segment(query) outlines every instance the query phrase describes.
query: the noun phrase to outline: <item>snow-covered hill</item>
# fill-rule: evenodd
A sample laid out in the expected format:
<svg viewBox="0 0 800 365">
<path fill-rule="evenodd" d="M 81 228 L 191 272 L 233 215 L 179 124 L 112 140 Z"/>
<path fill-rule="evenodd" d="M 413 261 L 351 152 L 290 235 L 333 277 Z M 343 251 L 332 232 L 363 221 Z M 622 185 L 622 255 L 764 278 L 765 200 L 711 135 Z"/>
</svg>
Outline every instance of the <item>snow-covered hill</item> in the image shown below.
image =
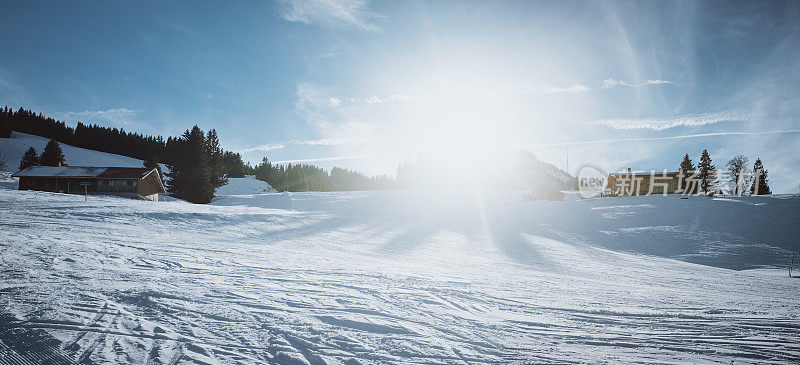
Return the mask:
<svg viewBox="0 0 800 365">
<path fill-rule="evenodd" d="M 305 364 L 376 363 L 717 362 L 789 363 L 800 357 L 800 296 L 800 279 L 789 279 L 782 266 L 790 253 L 799 251 L 800 196 L 723 199 L 663 197 L 627 197 L 574 202 L 523 201 L 520 193 L 478 193 L 466 191 L 393 191 L 322 193 L 285 193 L 227 194 L 208 206 L 178 202 L 149 202 L 98 196 L 85 202 L 81 196 L 0 189 L 0 268 L 0 350 L 12 357 L 32 353 L 55 360 L 130 363 L 258 363 Z"/>
<path fill-rule="evenodd" d="M 66 164 L 74 166 L 92 166 L 115 167 L 142 167 L 144 161 L 124 156 L 76 147 L 61 143 L 60 145 L 64 154 Z M 0 138 L 0 153 L 6 160 L 6 171 L 15 172 L 24 153 L 29 147 L 34 147 L 40 156 L 49 139 L 43 137 L 17 132 L 12 132 L 10 138 Z"/>
<path fill-rule="evenodd" d="M 228 183 L 225 185 L 216 189 L 215 195 L 220 196 L 225 196 L 248 195 L 268 193 L 277 191 L 267 183 L 256 179 L 254 175 L 247 175 L 242 178 L 228 178 Z"/>
</svg>

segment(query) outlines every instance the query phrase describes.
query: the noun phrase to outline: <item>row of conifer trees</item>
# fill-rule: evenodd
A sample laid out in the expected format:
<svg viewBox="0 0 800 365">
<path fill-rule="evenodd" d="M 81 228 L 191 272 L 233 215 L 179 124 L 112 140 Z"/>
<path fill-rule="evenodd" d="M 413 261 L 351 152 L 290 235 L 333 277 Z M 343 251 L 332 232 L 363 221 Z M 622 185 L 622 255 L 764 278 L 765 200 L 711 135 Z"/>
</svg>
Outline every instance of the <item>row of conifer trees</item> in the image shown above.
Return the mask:
<svg viewBox="0 0 800 365">
<path fill-rule="evenodd" d="M 255 175 L 257 179 L 267 182 L 278 191 L 342 191 L 387 189 L 395 187 L 395 179 L 388 175 L 368 176 L 353 170 L 333 167 L 329 173 L 325 170 L 316 166 L 305 164 L 272 164 L 265 156 L 257 166 L 247 166 L 249 174 Z"/>
<path fill-rule="evenodd" d="M 726 164 L 728 174 L 725 178 L 730 180 L 729 186 L 723 188 L 729 188 L 732 193 L 736 195 L 750 194 L 751 195 L 767 195 L 772 194 L 768 184 L 768 172 L 764 167 L 760 158 L 756 159 L 752 171 L 747 168 L 747 157 L 742 155 L 738 155 L 729 160 Z M 719 190 L 721 182 L 720 177 L 707 150 L 703 149 L 699 161 L 696 168 L 687 152 L 680 164 L 679 169 L 686 175 L 696 174 L 696 178 L 700 180 L 699 189 L 703 194 L 712 194 Z M 684 180 L 682 190 L 687 188 L 688 182 Z"/>
</svg>

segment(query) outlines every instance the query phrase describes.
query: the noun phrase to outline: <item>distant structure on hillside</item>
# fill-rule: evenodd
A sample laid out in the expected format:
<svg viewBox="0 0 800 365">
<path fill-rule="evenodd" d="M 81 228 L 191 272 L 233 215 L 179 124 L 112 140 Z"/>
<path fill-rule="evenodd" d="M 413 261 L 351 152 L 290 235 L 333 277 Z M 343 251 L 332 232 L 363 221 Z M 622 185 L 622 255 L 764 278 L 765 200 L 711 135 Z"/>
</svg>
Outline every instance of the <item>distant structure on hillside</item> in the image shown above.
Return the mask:
<svg viewBox="0 0 800 365">
<path fill-rule="evenodd" d="M 120 167 L 90 167 L 68 166 L 31 166 L 12 175 L 19 178 L 19 189 L 79 194 L 108 195 L 114 195 L 156 201 L 159 193 L 165 193 L 165 188 L 156 169 Z"/>
<path fill-rule="evenodd" d="M 606 189 L 610 191 L 609 196 L 635 196 L 646 195 L 683 193 L 680 189 L 681 176 L 680 172 L 631 172 L 630 168 L 625 172 L 613 173 L 609 174 L 607 181 Z"/>
</svg>

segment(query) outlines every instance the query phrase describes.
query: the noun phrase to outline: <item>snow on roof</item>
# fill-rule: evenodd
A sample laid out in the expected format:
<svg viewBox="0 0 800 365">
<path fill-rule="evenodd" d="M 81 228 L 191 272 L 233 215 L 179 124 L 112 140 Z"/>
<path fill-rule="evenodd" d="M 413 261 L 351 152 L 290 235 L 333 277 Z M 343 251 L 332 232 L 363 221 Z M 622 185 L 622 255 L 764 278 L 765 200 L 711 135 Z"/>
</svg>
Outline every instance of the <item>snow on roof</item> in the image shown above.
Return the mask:
<svg viewBox="0 0 800 365">
<path fill-rule="evenodd" d="M 14 177 L 45 177 L 86 178 L 129 179 L 134 178 L 139 179 L 146 175 L 152 169 L 142 168 L 108 167 L 92 167 L 70 166 L 31 166 L 12 175 Z"/>
</svg>

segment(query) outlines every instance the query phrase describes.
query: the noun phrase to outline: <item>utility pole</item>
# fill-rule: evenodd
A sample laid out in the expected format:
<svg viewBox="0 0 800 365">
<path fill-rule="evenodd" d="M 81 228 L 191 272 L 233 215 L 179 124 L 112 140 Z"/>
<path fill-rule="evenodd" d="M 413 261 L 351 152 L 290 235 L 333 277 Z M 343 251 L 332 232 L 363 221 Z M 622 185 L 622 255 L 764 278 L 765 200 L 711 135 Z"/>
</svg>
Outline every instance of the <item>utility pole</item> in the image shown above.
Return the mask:
<svg viewBox="0 0 800 365">
<path fill-rule="evenodd" d="M 89 182 L 83 182 L 79 184 L 84 187 L 85 195 L 85 201 L 88 201 L 88 188 Z"/>
</svg>

